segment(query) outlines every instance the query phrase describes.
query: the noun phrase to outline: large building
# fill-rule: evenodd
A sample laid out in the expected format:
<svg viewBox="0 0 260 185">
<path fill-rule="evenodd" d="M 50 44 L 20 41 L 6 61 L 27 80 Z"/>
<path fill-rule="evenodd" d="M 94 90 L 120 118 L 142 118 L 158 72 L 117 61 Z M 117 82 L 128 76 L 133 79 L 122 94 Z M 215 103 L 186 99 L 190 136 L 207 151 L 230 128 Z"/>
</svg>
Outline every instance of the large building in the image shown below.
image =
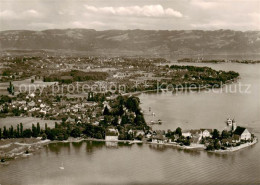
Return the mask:
<svg viewBox="0 0 260 185">
<path fill-rule="evenodd" d="M 249 130 L 243 127 L 238 126 L 235 131 L 234 130 L 233 136 L 235 139 L 240 141 L 241 140 L 250 140 L 251 138 L 251 133 L 248 131 Z"/>
<path fill-rule="evenodd" d="M 119 133 L 117 129 L 111 128 L 107 130 L 105 138 L 106 141 L 118 141 L 118 137 Z"/>
<path fill-rule="evenodd" d="M 234 119 L 228 118 L 226 122 L 228 128 L 227 129 L 227 130 L 234 131 L 235 131 L 237 127 L 236 123 Z"/>
</svg>

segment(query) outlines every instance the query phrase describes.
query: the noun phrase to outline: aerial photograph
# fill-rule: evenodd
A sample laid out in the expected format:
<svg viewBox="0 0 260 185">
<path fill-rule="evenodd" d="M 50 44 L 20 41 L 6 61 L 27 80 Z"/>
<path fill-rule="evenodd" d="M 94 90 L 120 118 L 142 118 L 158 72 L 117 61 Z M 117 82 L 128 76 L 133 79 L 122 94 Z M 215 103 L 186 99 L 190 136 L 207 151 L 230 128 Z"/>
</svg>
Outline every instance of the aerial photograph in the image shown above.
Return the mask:
<svg viewBox="0 0 260 185">
<path fill-rule="evenodd" d="M 0 0 L 0 185 L 161 185 L 260 185 L 260 145 L 257 140 L 260 136 L 260 0 Z"/>
</svg>

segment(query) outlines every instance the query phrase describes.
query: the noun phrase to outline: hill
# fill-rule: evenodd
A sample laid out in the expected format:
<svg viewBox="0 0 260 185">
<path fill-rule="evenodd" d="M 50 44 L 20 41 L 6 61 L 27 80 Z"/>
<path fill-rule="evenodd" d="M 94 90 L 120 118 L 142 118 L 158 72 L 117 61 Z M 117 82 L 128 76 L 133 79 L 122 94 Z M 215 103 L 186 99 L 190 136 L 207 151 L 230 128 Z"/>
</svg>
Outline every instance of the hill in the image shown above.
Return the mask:
<svg viewBox="0 0 260 185">
<path fill-rule="evenodd" d="M 112 54 L 117 55 L 133 55 L 174 56 L 205 55 L 203 54 L 212 55 L 251 55 L 260 53 L 260 31 L 249 31 L 243 32 L 239 31 L 225 30 L 208 31 L 194 30 L 186 31 L 182 30 L 178 31 L 166 31 L 162 30 L 158 31 L 150 30 L 114 30 L 98 31 L 90 29 L 66 29 L 62 30 L 56 29 L 51 30 L 37 31 L 18 30 L 12 31 L 0 31 L 0 50 L 55 50 L 64 50 L 69 51 L 84 52 L 89 54 L 98 55 Z"/>
</svg>

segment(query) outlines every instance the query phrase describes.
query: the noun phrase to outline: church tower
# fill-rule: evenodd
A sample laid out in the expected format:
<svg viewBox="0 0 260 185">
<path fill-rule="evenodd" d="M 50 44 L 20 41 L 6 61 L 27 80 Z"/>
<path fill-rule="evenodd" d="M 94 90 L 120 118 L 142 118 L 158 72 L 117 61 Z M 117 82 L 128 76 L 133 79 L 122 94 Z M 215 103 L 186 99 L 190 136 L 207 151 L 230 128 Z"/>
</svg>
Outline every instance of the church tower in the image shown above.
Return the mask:
<svg viewBox="0 0 260 185">
<path fill-rule="evenodd" d="M 235 131 L 237 127 L 236 123 L 234 119 L 228 118 L 226 122 L 227 126 L 227 130 L 231 131 Z"/>
</svg>

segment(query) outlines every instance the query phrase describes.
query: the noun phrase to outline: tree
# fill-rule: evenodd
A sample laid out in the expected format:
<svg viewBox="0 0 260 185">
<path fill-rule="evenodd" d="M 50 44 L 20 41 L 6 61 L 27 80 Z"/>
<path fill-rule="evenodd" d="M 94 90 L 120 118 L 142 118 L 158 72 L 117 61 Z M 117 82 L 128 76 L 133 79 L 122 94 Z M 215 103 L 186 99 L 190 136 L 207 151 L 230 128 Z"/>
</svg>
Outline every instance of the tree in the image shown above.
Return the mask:
<svg viewBox="0 0 260 185">
<path fill-rule="evenodd" d="M 73 129 L 71 133 L 71 136 L 75 138 L 78 137 L 80 137 L 81 132 L 79 128 L 77 127 Z"/>
<path fill-rule="evenodd" d="M 122 116 L 124 114 L 124 110 L 122 105 L 119 106 L 118 115 Z"/>
<path fill-rule="evenodd" d="M 3 110 L 0 112 L 4 113 L 8 113 L 9 111 L 8 104 L 4 104 Z"/>
<path fill-rule="evenodd" d="M 175 138 L 174 134 L 170 136 L 170 138 L 172 141 L 172 143 L 175 139 Z"/>
<path fill-rule="evenodd" d="M 183 143 L 185 146 L 190 146 L 190 139 L 185 139 Z"/>
<path fill-rule="evenodd" d="M 31 83 L 34 83 L 34 79 L 31 79 Z"/>
<path fill-rule="evenodd" d="M 210 150 L 208 151 L 214 150 L 214 146 L 211 144 L 209 144 L 206 148 L 206 150 Z"/>
<path fill-rule="evenodd" d="M 32 137 L 32 133 L 31 129 L 25 129 L 23 132 L 23 137 L 28 138 Z"/>
<path fill-rule="evenodd" d="M 103 115 L 109 115 L 110 114 L 109 110 L 107 106 L 105 106 L 103 113 Z"/>
<path fill-rule="evenodd" d="M 6 139 L 10 136 L 9 135 L 7 128 L 6 130 L 6 126 L 4 126 L 3 131 L 3 138 Z"/>
<path fill-rule="evenodd" d="M 227 130 L 223 130 L 221 134 L 222 139 L 227 139 L 229 136 L 229 134 Z"/>
<path fill-rule="evenodd" d="M 19 138 L 20 137 L 20 133 L 19 124 L 17 124 L 17 127 L 16 138 Z"/>
<path fill-rule="evenodd" d="M 218 133 L 220 132 L 216 129 L 214 129 L 212 135 L 213 140 L 214 139 L 218 139 L 220 134 Z"/>
<path fill-rule="evenodd" d="M 112 125 L 117 126 L 118 124 L 118 120 L 119 122 L 118 116 L 114 116 L 116 117 L 112 120 Z"/>
<path fill-rule="evenodd" d="M 42 140 L 46 140 L 47 138 L 47 136 L 44 132 L 42 135 Z"/>
<path fill-rule="evenodd" d="M 23 137 L 23 125 L 24 124 L 20 123 L 20 137 Z"/>
<path fill-rule="evenodd" d="M 136 115 L 135 119 L 134 120 L 135 125 L 140 126 L 145 124 L 145 121 L 143 115 Z"/>
<path fill-rule="evenodd" d="M 135 112 L 139 109 L 139 98 L 135 97 L 131 96 L 133 97 L 129 97 L 126 102 L 126 106 L 130 111 Z"/>
<path fill-rule="evenodd" d="M 37 135 L 39 135 L 41 130 L 40 127 L 40 125 L 38 121 L 37 124 Z"/>
<path fill-rule="evenodd" d="M 176 128 L 175 134 L 176 133 L 178 135 L 180 136 L 178 137 L 182 136 L 182 130 L 180 127 Z"/>
<path fill-rule="evenodd" d="M 9 93 L 10 94 L 14 95 L 14 87 L 11 81 L 9 84 L 9 88 L 8 86 L 7 90 Z"/>
<path fill-rule="evenodd" d="M 37 137 L 38 136 L 37 129 L 33 123 L 32 125 L 32 137 Z"/>
<path fill-rule="evenodd" d="M 12 102 L 12 98 L 8 97 L 10 96 L 5 95 L 1 95 L 0 102 L 0 104 L 11 103 Z"/>
<path fill-rule="evenodd" d="M 0 127 L 0 141 L 2 138 L 2 129 Z"/>
<path fill-rule="evenodd" d="M 119 124 L 123 125 L 128 124 L 129 120 L 127 115 L 123 115 L 121 121 L 121 123 Z"/>
<path fill-rule="evenodd" d="M 217 138 L 214 143 L 214 147 L 217 151 L 218 150 L 221 148 L 220 142 Z"/>
<path fill-rule="evenodd" d="M 9 129 L 9 138 L 13 138 L 14 136 L 14 130 L 12 124 L 11 127 Z"/>
<path fill-rule="evenodd" d="M 47 128 L 49 129 L 45 130 L 47 137 L 47 139 L 54 140 L 56 139 L 56 134 L 54 129 L 51 129 Z"/>
</svg>

